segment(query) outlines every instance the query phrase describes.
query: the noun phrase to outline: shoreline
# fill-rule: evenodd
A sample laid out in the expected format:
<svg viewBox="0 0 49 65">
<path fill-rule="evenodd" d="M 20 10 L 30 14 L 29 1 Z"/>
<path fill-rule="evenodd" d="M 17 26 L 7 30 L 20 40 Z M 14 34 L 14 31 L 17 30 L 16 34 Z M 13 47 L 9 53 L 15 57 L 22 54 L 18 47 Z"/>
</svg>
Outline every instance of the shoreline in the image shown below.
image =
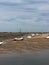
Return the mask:
<svg viewBox="0 0 49 65">
<path fill-rule="evenodd" d="M 49 39 L 46 39 L 47 36 L 48 36 L 48 33 L 44 33 L 39 35 L 31 38 L 31 39 L 27 39 L 26 37 L 23 41 L 14 41 L 14 40 L 11 40 L 11 41 L 5 44 L 0 45 L 0 54 L 4 54 L 5 53 L 6 54 L 6 53 L 14 52 L 15 53 L 15 52 L 24 53 L 24 51 L 23 50 L 28 50 L 33 52 L 33 51 L 39 51 L 44 49 L 49 49 Z M 2 37 L 0 37 L 0 40 L 2 40 L 2 39 L 5 40 L 5 39 L 10 39 L 10 38 L 13 38 L 16 37 L 14 34 L 12 35 L 12 34 L 8 34 L 6 33 L 2 35 Z M 6 38 L 3 37 L 4 35 Z M 0 34 L 1 35 L 1 34 Z M 7 36 L 6 36 L 7 35 Z M 11 36 L 10 36 L 11 35 Z M 14 36 L 13 35 L 14 35 Z"/>
<path fill-rule="evenodd" d="M 0 45 L 0 54 L 3 53 L 14 52 L 18 52 L 23 53 L 24 51 L 22 50 L 28 50 L 33 52 L 34 51 L 39 51 L 45 49 L 49 49 L 49 39 L 30 39 L 28 40 L 27 38 L 26 40 L 20 41 L 12 41 L 6 44 Z M 40 40 L 40 41 L 39 42 L 39 40 Z"/>
</svg>

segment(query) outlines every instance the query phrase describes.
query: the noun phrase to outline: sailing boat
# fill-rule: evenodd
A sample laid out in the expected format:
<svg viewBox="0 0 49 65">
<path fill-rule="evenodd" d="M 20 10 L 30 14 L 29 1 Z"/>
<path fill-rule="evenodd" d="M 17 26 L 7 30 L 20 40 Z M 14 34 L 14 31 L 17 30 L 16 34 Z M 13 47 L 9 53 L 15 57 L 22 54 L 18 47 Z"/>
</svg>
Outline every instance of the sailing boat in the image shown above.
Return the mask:
<svg viewBox="0 0 49 65">
<path fill-rule="evenodd" d="M 20 38 L 20 36 L 15 38 L 14 37 L 14 41 L 21 41 L 25 39 L 21 36 Z M 21 33 L 21 27 L 19 32 L 20 33 Z M 20 34 L 20 35 L 21 35 L 22 34 Z"/>
</svg>

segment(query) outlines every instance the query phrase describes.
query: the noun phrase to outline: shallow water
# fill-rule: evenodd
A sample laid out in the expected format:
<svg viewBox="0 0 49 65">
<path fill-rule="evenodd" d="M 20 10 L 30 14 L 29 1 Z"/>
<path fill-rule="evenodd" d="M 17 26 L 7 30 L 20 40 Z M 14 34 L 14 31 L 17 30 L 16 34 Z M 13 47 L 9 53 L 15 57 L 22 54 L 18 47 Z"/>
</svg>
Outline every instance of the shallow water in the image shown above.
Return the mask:
<svg viewBox="0 0 49 65">
<path fill-rule="evenodd" d="M 49 50 L 41 50 L 43 51 L 38 51 L 34 52 L 30 51 L 26 51 L 26 53 L 21 53 L 23 54 L 20 53 L 16 53 L 8 54 L 4 55 L 6 54 L 0 55 L 0 65 L 49 65 Z"/>
</svg>

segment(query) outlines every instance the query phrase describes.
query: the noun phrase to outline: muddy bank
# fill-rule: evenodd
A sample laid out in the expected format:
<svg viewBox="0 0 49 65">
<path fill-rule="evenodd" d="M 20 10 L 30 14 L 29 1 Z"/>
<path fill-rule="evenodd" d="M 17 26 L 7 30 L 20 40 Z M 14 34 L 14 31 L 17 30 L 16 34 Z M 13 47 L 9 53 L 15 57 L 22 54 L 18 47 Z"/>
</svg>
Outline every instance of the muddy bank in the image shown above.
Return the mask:
<svg viewBox="0 0 49 65">
<path fill-rule="evenodd" d="M 13 40 L 5 44 L 0 45 L 0 54 L 3 53 L 14 52 L 18 52 L 23 53 L 24 51 L 25 50 L 38 51 L 45 49 L 49 49 L 49 39 L 39 38 L 33 38 L 35 39 L 31 38 L 33 39 L 26 39 L 22 41 L 13 41 Z"/>
<path fill-rule="evenodd" d="M 46 39 L 46 37 L 47 37 L 49 33 L 43 33 L 41 34 L 40 32 L 38 36 L 36 36 L 36 35 L 30 39 L 24 38 L 24 40 L 22 41 L 16 41 L 12 40 L 8 42 L 5 44 L 0 45 L 0 54 L 6 53 L 17 52 L 24 53 L 25 51 L 24 50 L 38 51 L 45 49 L 49 49 L 49 39 Z M 17 37 L 23 36 L 24 34 L 24 36 L 28 34 L 31 34 L 29 33 L 0 33 L 0 40 L 5 40 Z M 36 34 L 36 33 L 35 32 L 35 34 Z"/>
</svg>

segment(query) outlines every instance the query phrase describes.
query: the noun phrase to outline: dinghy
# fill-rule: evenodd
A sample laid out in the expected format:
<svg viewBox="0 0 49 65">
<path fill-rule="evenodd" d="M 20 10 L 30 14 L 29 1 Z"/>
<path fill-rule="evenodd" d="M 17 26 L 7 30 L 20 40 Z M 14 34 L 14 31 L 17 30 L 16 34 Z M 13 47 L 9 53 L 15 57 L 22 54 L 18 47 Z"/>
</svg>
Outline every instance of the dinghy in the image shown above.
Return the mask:
<svg viewBox="0 0 49 65">
<path fill-rule="evenodd" d="M 31 36 L 27 36 L 28 40 L 29 39 L 33 38 Z"/>
<path fill-rule="evenodd" d="M 14 41 L 21 41 L 25 39 L 22 37 L 18 38 L 14 38 Z"/>
<path fill-rule="evenodd" d="M 49 36 L 45 37 L 48 39 L 49 39 Z"/>
<path fill-rule="evenodd" d="M 36 34 L 31 34 L 32 37 L 36 36 L 34 35 Z"/>
<path fill-rule="evenodd" d="M 0 44 L 3 44 L 3 41 L 0 41 Z"/>
<path fill-rule="evenodd" d="M 40 34 L 36 33 L 37 36 Z"/>
</svg>

